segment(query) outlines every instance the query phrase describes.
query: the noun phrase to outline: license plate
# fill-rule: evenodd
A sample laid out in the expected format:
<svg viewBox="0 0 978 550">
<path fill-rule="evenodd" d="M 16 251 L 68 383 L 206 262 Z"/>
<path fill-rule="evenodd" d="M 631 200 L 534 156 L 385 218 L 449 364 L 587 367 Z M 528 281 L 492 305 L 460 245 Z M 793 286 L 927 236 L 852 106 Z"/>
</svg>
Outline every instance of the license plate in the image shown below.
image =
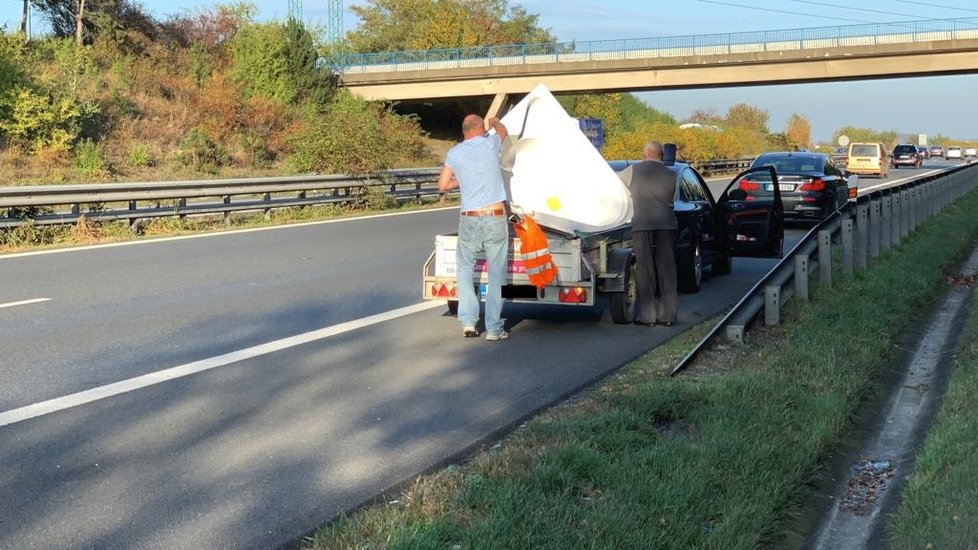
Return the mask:
<svg viewBox="0 0 978 550">
<path fill-rule="evenodd" d="M 794 191 L 795 186 L 791 184 L 779 184 L 779 191 Z M 765 184 L 764 188 L 767 191 L 773 191 L 773 184 Z"/>
</svg>

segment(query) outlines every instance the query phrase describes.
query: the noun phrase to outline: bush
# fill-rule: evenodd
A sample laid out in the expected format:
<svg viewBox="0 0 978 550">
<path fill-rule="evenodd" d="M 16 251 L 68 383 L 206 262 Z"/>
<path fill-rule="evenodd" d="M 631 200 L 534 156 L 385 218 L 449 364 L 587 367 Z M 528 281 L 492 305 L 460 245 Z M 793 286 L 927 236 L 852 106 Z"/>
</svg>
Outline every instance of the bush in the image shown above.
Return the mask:
<svg viewBox="0 0 978 550">
<path fill-rule="evenodd" d="M 110 166 L 104 156 L 104 153 L 101 147 L 90 139 L 84 139 L 75 147 L 74 162 L 75 168 L 85 175 L 91 177 L 101 177 L 108 174 Z"/>
<path fill-rule="evenodd" d="M 127 155 L 128 164 L 133 167 L 142 168 L 152 166 L 153 162 L 150 156 L 148 148 L 142 144 L 134 144 L 129 149 Z"/>
<path fill-rule="evenodd" d="M 345 91 L 339 91 L 323 115 L 314 114 L 307 118 L 304 125 L 292 138 L 293 154 L 289 161 L 294 171 L 307 172 L 361 174 L 386 169 L 397 163 L 423 159 L 429 155 L 420 126 L 415 118 L 398 115 L 388 107 L 362 100 Z"/>
<path fill-rule="evenodd" d="M 198 171 L 213 172 L 219 167 L 228 163 L 228 154 L 221 145 L 215 142 L 207 132 L 199 128 L 193 128 L 185 138 L 181 146 L 180 158 L 184 163 L 188 164 Z"/>
</svg>

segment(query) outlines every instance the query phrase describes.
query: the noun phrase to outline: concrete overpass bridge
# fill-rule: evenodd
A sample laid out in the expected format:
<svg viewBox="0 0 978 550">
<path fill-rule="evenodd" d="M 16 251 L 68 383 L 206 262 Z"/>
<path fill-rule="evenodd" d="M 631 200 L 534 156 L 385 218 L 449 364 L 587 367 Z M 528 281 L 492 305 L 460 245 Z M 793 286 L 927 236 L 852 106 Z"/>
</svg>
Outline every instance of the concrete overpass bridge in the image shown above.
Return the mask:
<svg viewBox="0 0 978 550">
<path fill-rule="evenodd" d="M 474 48 L 358 54 L 347 57 L 339 71 L 341 85 L 368 100 L 423 101 L 454 98 L 494 97 L 489 115 L 504 111 L 510 97 L 522 95 L 543 81 L 554 93 L 593 93 L 798 83 L 978 73 L 978 18 L 968 18 L 704 35 L 532 45 L 489 46 Z"/>
</svg>

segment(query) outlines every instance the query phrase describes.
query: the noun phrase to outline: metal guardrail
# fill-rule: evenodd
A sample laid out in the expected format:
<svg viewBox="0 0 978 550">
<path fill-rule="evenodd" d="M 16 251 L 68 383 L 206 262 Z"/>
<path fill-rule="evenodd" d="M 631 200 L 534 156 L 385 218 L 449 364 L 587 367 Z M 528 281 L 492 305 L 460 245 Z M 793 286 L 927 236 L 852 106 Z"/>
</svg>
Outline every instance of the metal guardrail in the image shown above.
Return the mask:
<svg viewBox="0 0 978 550">
<path fill-rule="evenodd" d="M 74 224 L 82 218 L 92 221 L 128 220 L 131 226 L 141 219 L 176 216 L 223 214 L 227 224 L 232 212 L 262 211 L 268 218 L 272 209 L 323 204 L 347 204 L 365 201 L 370 188 L 391 196 L 400 202 L 409 201 L 419 202 L 426 198 L 441 196 L 436 184 L 440 168 L 399 169 L 358 177 L 338 175 L 157 182 L 22 186 L 0 187 L 0 229 L 32 223 L 37 225 Z M 754 160 L 750 158 L 721 159 L 694 164 L 705 175 L 742 171 Z"/>
<path fill-rule="evenodd" d="M 943 173 L 922 177 L 906 183 L 865 194 L 850 202 L 814 227 L 790 252 L 741 299 L 670 373 L 674 375 L 690 365 L 699 354 L 721 334 L 735 342 L 745 343 L 747 327 L 761 317 L 766 326 L 780 325 L 782 307 L 792 298 L 808 300 L 811 274 L 817 269 L 821 286 L 831 289 L 834 270 L 840 269 L 846 275 L 868 268 L 869 262 L 888 249 L 897 247 L 923 222 L 978 185 L 978 165 L 964 165 Z M 841 246 L 841 262 L 833 262 L 833 246 Z"/>
<path fill-rule="evenodd" d="M 262 211 L 268 217 L 272 209 L 323 204 L 350 204 L 367 200 L 369 191 L 375 189 L 400 201 L 417 201 L 441 195 L 437 188 L 438 168 L 392 170 L 359 177 L 336 175 L 130 183 L 16 186 L 0 188 L 0 228 L 9 228 L 28 223 L 40 225 L 77 223 L 80 218 L 102 221 L 126 219 L 132 226 L 138 219 L 207 214 L 223 214 L 229 224 L 231 212 Z"/>
<path fill-rule="evenodd" d="M 335 71 L 346 74 L 355 74 L 407 70 L 448 69 L 520 64 L 607 60 L 655 57 L 676 57 L 828 48 L 978 38 L 978 18 L 956 18 L 870 24 L 801 28 L 780 30 L 692 35 L 615 40 L 557 42 L 540 44 L 516 44 L 444 49 L 348 54 L 340 56 L 333 62 Z"/>
</svg>

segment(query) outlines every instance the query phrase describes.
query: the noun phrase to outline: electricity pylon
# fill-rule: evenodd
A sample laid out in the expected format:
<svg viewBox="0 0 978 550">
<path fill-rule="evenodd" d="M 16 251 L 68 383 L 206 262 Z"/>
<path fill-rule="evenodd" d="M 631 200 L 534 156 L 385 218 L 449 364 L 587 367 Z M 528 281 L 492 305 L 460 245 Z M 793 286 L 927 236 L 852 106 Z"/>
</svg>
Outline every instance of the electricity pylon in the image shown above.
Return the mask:
<svg viewBox="0 0 978 550">
<path fill-rule="evenodd" d="M 332 43 L 337 43 L 341 41 L 343 37 L 343 4 L 342 0 L 327 0 L 327 19 L 326 24 L 327 42 Z"/>
<path fill-rule="evenodd" d="M 301 23 L 302 21 L 302 0 L 288 0 L 288 16 L 289 18 Z"/>
</svg>

